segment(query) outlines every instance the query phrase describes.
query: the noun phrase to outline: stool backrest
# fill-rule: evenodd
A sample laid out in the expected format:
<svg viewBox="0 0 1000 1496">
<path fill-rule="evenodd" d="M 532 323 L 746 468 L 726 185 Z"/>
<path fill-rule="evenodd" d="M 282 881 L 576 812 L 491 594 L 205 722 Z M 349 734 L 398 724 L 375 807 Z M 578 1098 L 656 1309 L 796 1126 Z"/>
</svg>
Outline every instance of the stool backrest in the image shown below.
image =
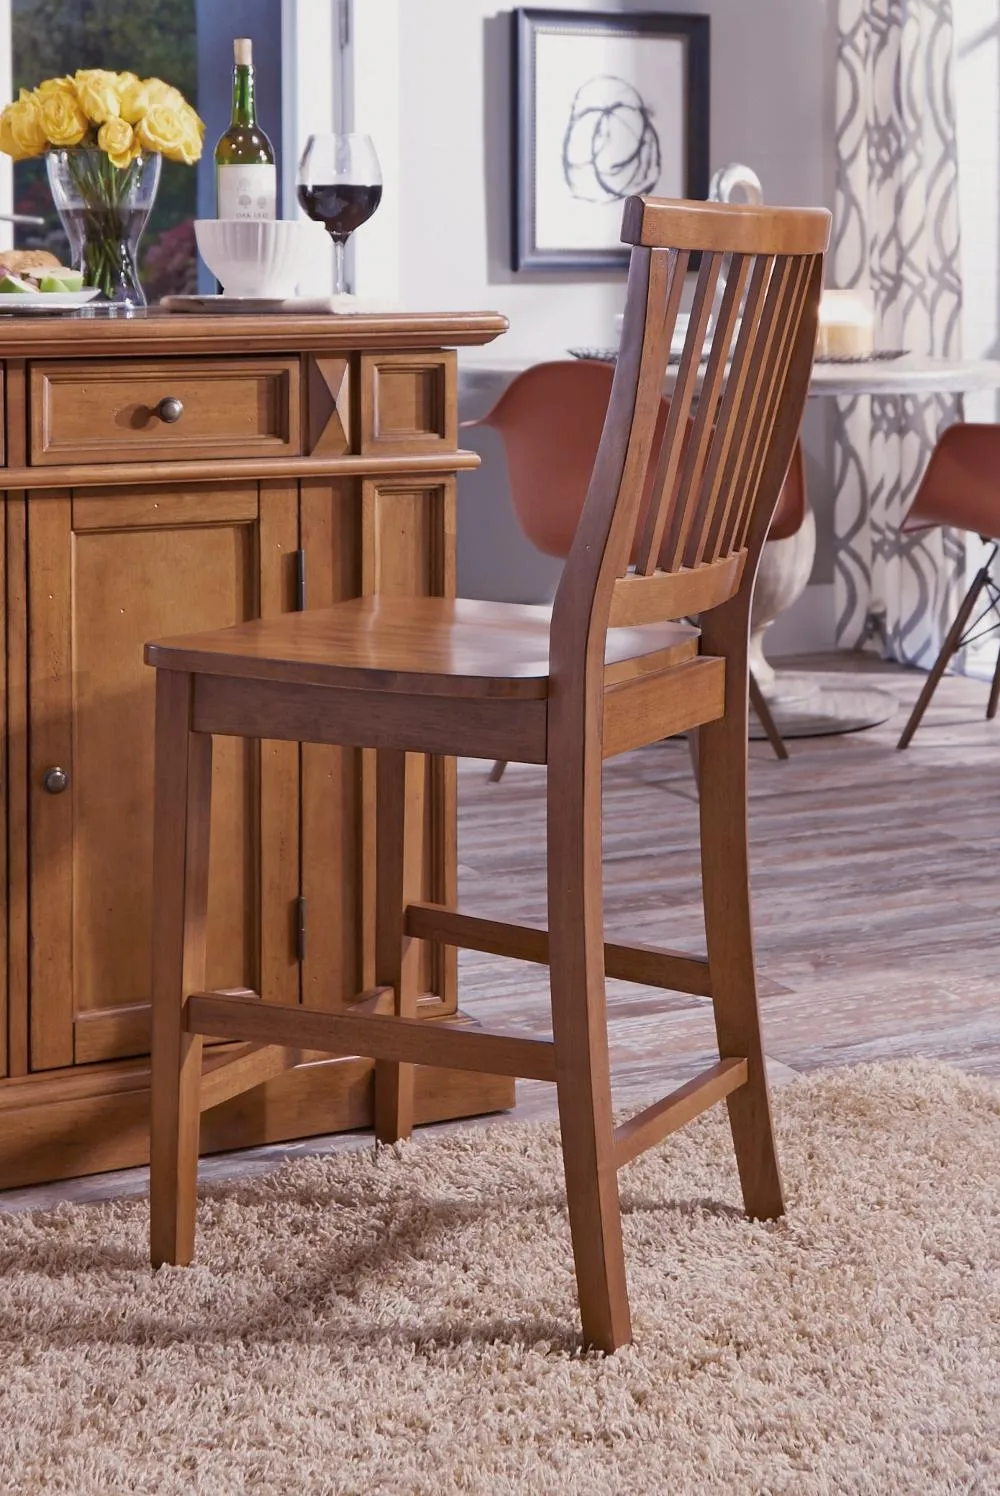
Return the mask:
<svg viewBox="0 0 1000 1496">
<path fill-rule="evenodd" d="M 609 360 L 570 359 L 535 363 L 516 376 L 487 415 L 462 422 L 464 427 L 487 426 L 497 431 L 504 441 L 511 501 L 522 532 L 541 552 L 558 557 L 567 557 L 578 525 L 596 457 L 611 394 L 614 366 Z M 784 539 L 798 532 L 807 511 L 802 446 L 797 440 L 767 538 Z M 669 397 L 662 396 L 652 451 L 657 456 L 662 442 L 670 409 Z M 648 506 L 656 473 L 652 459 L 647 468 L 642 503 Z M 645 509 L 641 509 L 637 530 L 641 535 Z M 693 420 L 688 418 L 685 440 L 690 436 Z"/>
<path fill-rule="evenodd" d="M 516 376 L 487 415 L 466 424 L 490 426 L 500 434 L 504 443 L 512 505 L 523 533 L 537 548 L 552 556 L 567 557 L 584 505 L 608 410 L 614 373 L 613 362 L 571 358 L 534 364 Z M 664 397 L 661 401 L 654 450 L 665 429 L 670 402 Z M 654 475 L 651 463 L 646 476 L 646 489 L 650 489 Z"/>
<path fill-rule="evenodd" d="M 632 245 L 622 339 L 607 413 L 585 503 L 556 596 L 553 615 L 552 668 L 576 671 L 581 640 L 595 669 L 602 658 L 607 626 L 666 620 L 711 610 L 742 593 L 748 611 L 756 568 L 797 438 L 810 376 L 830 215 L 826 211 L 671 201 L 636 197 L 625 202 L 621 240 Z M 699 251 L 701 258 L 684 346 L 673 387 L 662 442 L 656 441 L 668 355 L 689 264 Z M 725 257 L 731 257 L 717 312 L 712 312 Z"/>
</svg>

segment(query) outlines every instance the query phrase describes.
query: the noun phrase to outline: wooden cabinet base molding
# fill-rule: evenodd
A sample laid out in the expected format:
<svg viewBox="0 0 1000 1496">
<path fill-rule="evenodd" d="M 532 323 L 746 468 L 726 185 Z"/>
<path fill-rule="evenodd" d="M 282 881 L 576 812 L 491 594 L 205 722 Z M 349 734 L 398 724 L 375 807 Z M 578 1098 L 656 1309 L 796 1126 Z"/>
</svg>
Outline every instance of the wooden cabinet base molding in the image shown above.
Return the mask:
<svg viewBox="0 0 1000 1496">
<path fill-rule="evenodd" d="M 57 1071 L 0 1087 L 0 1178 L 3 1188 L 19 1188 L 41 1182 L 146 1165 L 149 1152 L 149 1066 L 139 1061 L 124 1065 Z M 367 1059 L 327 1060 L 289 1071 L 202 1114 L 201 1151 L 208 1154 L 326 1134 L 365 1129 L 371 1125 L 373 1101 L 373 1064 Z M 416 1083 L 416 1117 L 419 1125 L 509 1109 L 513 1104 L 512 1083 L 506 1078 L 418 1067 Z"/>
<path fill-rule="evenodd" d="M 489 343 L 506 325 L 497 315 L 258 318 L 172 317 L 155 311 L 129 320 L 6 318 L 0 332 L 0 372 L 7 464 L 0 480 L 0 679 L 7 750 L 0 764 L 0 853 L 6 857 L 7 912 L 0 949 L 0 1189 L 143 1163 L 147 1155 L 151 823 L 154 674 L 141 661 L 144 641 L 371 594 L 450 596 L 455 592 L 455 475 L 478 460 L 457 447 L 456 345 Z M 219 740 L 215 758 L 208 942 L 210 986 L 254 990 L 274 1001 L 340 1007 L 371 983 L 375 828 L 371 756 L 367 750 Z M 353 1059 L 311 1063 L 283 1071 L 204 1113 L 202 1147 L 211 1152 L 371 1125 L 371 1064 Z M 455 761 L 431 756 L 425 762 L 424 899 L 453 901 L 457 879 Z M 512 1106 L 512 1082 L 429 1069 L 420 1071 L 418 1117 L 428 1122 Z M 427 943 L 421 957 L 422 1017 L 456 1012 L 455 951 Z"/>
</svg>

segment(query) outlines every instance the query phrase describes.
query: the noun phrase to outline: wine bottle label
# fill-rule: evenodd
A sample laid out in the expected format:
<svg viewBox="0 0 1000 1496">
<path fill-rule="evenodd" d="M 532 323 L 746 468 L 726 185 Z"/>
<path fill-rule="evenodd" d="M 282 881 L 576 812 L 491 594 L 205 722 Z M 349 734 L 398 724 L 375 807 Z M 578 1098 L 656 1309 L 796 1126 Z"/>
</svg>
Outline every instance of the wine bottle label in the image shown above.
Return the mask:
<svg viewBox="0 0 1000 1496">
<path fill-rule="evenodd" d="M 220 165 L 217 170 L 218 184 L 218 217 L 224 219 L 264 220 L 276 218 L 277 185 L 275 165 L 266 164 Z"/>
</svg>

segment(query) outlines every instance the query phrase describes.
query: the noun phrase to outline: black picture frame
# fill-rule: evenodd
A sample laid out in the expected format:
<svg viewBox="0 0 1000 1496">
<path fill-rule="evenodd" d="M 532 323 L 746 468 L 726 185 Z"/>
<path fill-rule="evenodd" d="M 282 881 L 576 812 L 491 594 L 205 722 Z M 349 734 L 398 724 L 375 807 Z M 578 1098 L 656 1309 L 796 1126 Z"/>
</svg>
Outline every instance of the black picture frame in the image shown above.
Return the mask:
<svg viewBox="0 0 1000 1496">
<path fill-rule="evenodd" d="M 685 134 L 683 146 L 683 198 L 706 199 L 709 188 L 710 25 L 709 16 L 634 12 L 613 13 L 517 8 L 511 12 L 512 36 L 513 205 L 512 224 L 512 268 L 516 271 L 543 271 L 582 272 L 625 269 L 630 254 L 627 246 L 539 243 L 536 189 L 538 153 L 536 106 L 537 85 L 536 54 L 539 37 L 633 37 L 666 38 L 684 43 L 684 95 L 680 108 Z M 610 192 L 595 164 L 591 169 L 603 198 L 605 232 L 608 205 L 620 195 L 622 200 L 640 187 L 628 185 L 622 174 L 609 186 L 628 190 Z M 631 110 L 647 127 L 655 116 L 656 101 L 650 109 L 633 89 L 640 110 Z M 563 142 L 562 163 L 570 187 L 570 171 L 567 165 L 570 122 Z M 585 85 L 619 83 L 621 79 L 600 77 Z M 654 133 L 653 142 L 659 160 L 659 139 Z M 646 163 L 646 183 L 653 168 Z"/>
</svg>

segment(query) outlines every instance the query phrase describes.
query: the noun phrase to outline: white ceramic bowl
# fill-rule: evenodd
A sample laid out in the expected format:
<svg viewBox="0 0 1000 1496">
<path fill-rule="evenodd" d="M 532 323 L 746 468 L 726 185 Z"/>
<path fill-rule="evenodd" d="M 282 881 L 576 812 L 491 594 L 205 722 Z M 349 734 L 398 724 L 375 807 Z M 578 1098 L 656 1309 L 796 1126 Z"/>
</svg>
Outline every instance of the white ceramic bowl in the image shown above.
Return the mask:
<svg viewBox="0 0 1000 1496">
<path fill-rule="evenodd" d="M 282 298 L 294 295 L 299 281 L 307 271 L 311 257 L 323 246 L 316 234 L 326 237 L 322 226 L 309 220 L 265 220 L 207 219 L 195 221 L 196 242 L 203 261 L 221 284 L 224 295 L 231 297 Z"/>
</svg>

